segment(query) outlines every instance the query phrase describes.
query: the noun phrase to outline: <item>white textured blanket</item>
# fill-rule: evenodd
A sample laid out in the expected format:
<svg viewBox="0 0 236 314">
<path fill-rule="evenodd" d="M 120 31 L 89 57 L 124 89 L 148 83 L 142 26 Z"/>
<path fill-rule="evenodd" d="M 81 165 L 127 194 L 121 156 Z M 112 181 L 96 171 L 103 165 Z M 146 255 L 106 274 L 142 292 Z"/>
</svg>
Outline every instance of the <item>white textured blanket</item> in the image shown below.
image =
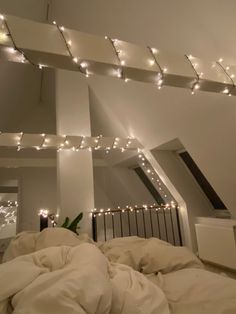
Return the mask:
<svg viewBox="0 0 236 314">
<path fill-rule="evenodd" d="M 161 288 L 167 298 L 171 313 L 176 314 L 236 314 L 236 280 L 231 279 L 205 270 L 202 264 L 196 256 L 184 247 L 175 247 L 157 239 L 153 238 L 146 240 L 135 237 L 119 238 L 108 241 L 100 246 L 105 255 L 112 261 L 123 263 L 143 272 L 147 277 L 151 281 Z"/>
<path fill-rule="evenodd" d="M 10 261 L 0 265 L 0 314 L 12 313 L 9 304 L 14 310 L 14 314 L 82 314 L 89 313 L 105 314 L 107 313 L 116 314 L 120 313 L 127 314 L 169 314 L 169 310 L 167 301 L 162 290 L 153 284 L 142 275 L 125 265 L 114 264 L 110 264 L 106 258 L 94 245 L 85 243 L 74 247 L 51 247 L 26 255 L 18 257 Z"/>
</svg>

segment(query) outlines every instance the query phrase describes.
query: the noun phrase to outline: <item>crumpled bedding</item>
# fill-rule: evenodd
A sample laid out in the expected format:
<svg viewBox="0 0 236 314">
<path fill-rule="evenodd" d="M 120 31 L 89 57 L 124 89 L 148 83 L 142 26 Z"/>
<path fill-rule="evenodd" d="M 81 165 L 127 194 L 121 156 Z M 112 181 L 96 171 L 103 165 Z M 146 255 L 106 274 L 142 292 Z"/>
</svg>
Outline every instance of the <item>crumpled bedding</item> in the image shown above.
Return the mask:
<svg viewBox="0 0 236 314">
<path fill-rule="evenodd" d="M 232 279 L 210 272 L 205 270 L 199 259 L 192 253 L 184 247 L 174 247 L 158 239 L 151 238 L 146 240 L 135 237 L 122 238 L 111 240 L 100 245 L 100 247 L 104 254 L 110 261 L 114 261 L 128 265 L 141 272 L 153 283 L 163 291 L 168 301 L 171 314 L 236 314 L 236 281 Z"/>
<path fill-rule="evenodd" d="M 93 240 L 89 238 L 87 234 L 77 235 L 69 230 L 64 228 L 47 228 L 40 232 L 28 231 L 22 232 L 18 234 L 13 238 L 4 254 L 3 258 L 3 262 L 9 261 L 16 257 L 23 255 L 33 253 L 33 252 L 49 247 L 63 246 L 76 246 L 83 243 L 93 243 Z"/>
<path fill-rule="evenodd" d="M 145 239 L 136 237 L 118 238 L 99 244 L 99 249 L 94 245 L 82 242 L 93 242 L 85 237 L 78 237 L 69 231 L 59 228 L 45 230 L 40 235 L 24 234 L 14 240 L 8 251 L 7 257 L 12 260 L 0 266 L 0 314 L 12 313 L 12 308 L 8 309 L 10 303 L 14 310 L 14 314 L 46 314 L 50 313 L 65 314 L 86 313 L 139 314 L 236 314 L 236 281 L 205 270 L 199 259 L 186 248 L 174 247 L 168 243 L 155 238 Z M 14 255 L 22 255 L 13 259 Z M 62 246 L 65 242 L 67 246 Z"/>
<path fill-rule="evenodd" d="M 188 268 L 166 274 L 157 273 L 157 275 L 153 274 L 145 275 L 149 280 L 161 288 L 167 297 L 171 313 L 176 314 L 236 314 L 236 280 L 214 273 L 201 269 L 194 269 Z"/>
<path fill-rule="evenodd" d="M 65 246 L 48 248 L 26 255 L 20 256 L 10 261 L 0 265 L 0 314 L 12 313 L 13 309 L 15 314 L 80 314 L 91 313 L 104 314 L 108 313 L 115 314 L 121 313 L 126 314 L 170 314 L 168 304 L 164 294 L 161 289 L 154 285 L 141 274 L 127 266 L 118 264 L 110 264 L 105 256 L 92 244 L 84 243 L 74 247 Z"/>
<path fill-rule="evenodd" d="M 142 273 L 147 274 L 159 272 L 166 273 L 185 268 L 202 268 L 203 266 L 201 262 L 191 251 L 184 247 L 175 247 L 166 242 L 160 240 L 156 238 L 144 239 L 136 237 L 124 237 L 110 240 L 100 245 L 101 250 L 110 261 L 125 264 Z"/>
</svg>

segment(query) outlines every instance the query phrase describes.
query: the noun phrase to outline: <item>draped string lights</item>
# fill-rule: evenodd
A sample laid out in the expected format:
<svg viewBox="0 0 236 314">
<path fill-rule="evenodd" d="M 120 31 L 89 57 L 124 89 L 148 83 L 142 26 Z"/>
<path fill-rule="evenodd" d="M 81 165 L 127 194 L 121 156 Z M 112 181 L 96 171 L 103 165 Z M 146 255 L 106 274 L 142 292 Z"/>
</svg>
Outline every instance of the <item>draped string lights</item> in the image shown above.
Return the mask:
<svg viewBox="0 0 236 314">
<path fill-rule="evenodd" d="M 7 32 L 5 35 L 10 38 L 12 43 L 13 47 L 9 48 L 9 52 L 13 54 L 14 54 L 18 53 L 20 57 L 21 63 L 28 63 L 39 68 L 40 69 L 42 69 L 42 67 L 41 65 L 37 65 L 33 62 L 29 58 L 24 51 L 17 47 L 16 43 L 12 34 L 11 30 L 7 21 L 7 20 L 4 15 L 1 14 L 0 17 L 0 19 L 3 23 L 7 31 Z"/>
<path fill-rule="evenodd" d="M 56 227 L 58 223 L 59 214 L 51 213 L 50 212 L 48 209 L 40 209 L 38 212 L 38 216 L 40 216 L 46 219 L 49 219 L 51 223 L 52 227 Z"/>
<path fill-rule="evenodd" d="M 150 210 L 157 211 L 163 211 L 170 210 L 173 208 L 179 208 L 176 202 L 160 178 L 142 153 L 139 153 L 138 158 L 138 162 L 142 167 L 146 174 L 149 178 L 153 185 L 157 188 L 158 192 L 162 197 L 164 201 L 163 204 L 157 204 L 155 203 L 151 205 L 138 205 L 130 206 L 132 205 L 123 206 L 119 206 L 115 208 L 106 208 L 108 209 L 101 208 L 99 209 L 95 208 L 91 210 L 91 216 L 112 215 L 114 216 L 118 211 L 118 213 L 133 212 L 138 213 L 142 211 L 146 211 Z"/>
<path fill-rule="evenodd" d="M 89 77 L 89 72 L 87 68 L 87 63 L 85 62 L 80 61 L 78 57 L 73 55 L 71 49 L 72 44 L 73 44 L 71 39 L 69 39 L 67 40 L 64 33 L 65 31 L 65 27 L 63 26 L 59 26 L 56 21 L 53 21 L 53 25 L 55 25 L 58 31 L 59 31 L 69 55 L 73 62 L 77 67 L 81 73 L 85 75 L 87 77 Z"/>
<path fill-rule="evenodd" d="M 121 79 L 124 79 L 126 83 L 128 80 L 128 78 L 125 78 L 123 67 L 125 65 L 125 61 L 123 59 L 122 61 L 120 55 L 121 57 L 122 52 L 121 50 L 117 48 L 118 42 L 118 40 L 116 39 L 111 39 L 110 37 L 106 36 L 105 35 L 105 39 L 107 39 L 111 44 L 115 53 L 117 59 L 119 64 L 120 64 L 120 68 L 117 69 L 117 77 Z"/>
<path fill-rule="evenodd" d="M 157 75 L 157 86 L 159 90 L 161 89 L 164 81 L 164 72 L 167 72 L 167 68 L 162 69 L 162 68 L 158 62 L 156 56 L 156 55 L 158 52 L 159 51 L 155 48 L 150 48 L 149 46 L 147 47 L 152 57 L 152 60 L 150 60 L 150 64 L 152 65 L 156 64 L 159 70 L 159 73 Z"/>
<path fill-rule="evenodd" d="M 104 209 L 106 208 L 101 208 L 99 209 L 95 208 L 91 210 L 91 216 L 95 217 L 96 215 L 100 216 L 105 215 L 110 215 L 114 216 L 117 213 L 126 213 L 128 212 L 133 213 L 131 212 L 138 213 L 144 211 L 152 210 L 155 211 L 167 211 L 177 207 L 177 204 L 173 201 L 170 202 L 170 203 L 159 205 L 155 203 L 151 205 L 148 205 L 144 204 L 140 206 L 138 205 L 131 206 L 131 205 L 124 206 L 119 206 L 115 208 L 110 208 Z"/>
<path fill-rule="evenodd" d="M 17 212 L 18 202 L 16 201 L 9 200 L 7 201 L 1 201 L 0 204 L 0 228 L 3 228 L 11 224 L 16 223 Z"/>
<path fill-rule="evenodd" d="M 141 167 L 149 179 L 152 184 L 156 189 L 162 198 L 165 202 L 171 202 L 175 203 L 172 196 L 169 191 L 164 184 L 163 184 L 161 179 L 153 168 L 149 162 L 141 152 L 138 156 L 138 163 Z"/>
<path fill-rule="evenodd" d="M 222 93 L 227 95 L 228 96 L 232 96 L 232 91 L 235 87 L 235 84 L 233 78 L 234 80 L 235 75 L 232 73 L 231 75 L 228 71 L 230 70 L 230 67 L 228 66 L 224 67 L 222 63 L 223 61 L 223 59 L 221 58 L 216 62 L 217 64 L 222 70 L 227 77 L 228 77 L 232 84 L 232 87 L 231 88 L 225 87 L 223 91 L 222 92 Z"/>
<path fill-rule="evenodd" d="M 186 58 L 189 62 L 196 76 L 196 78 L 191 88 L 191 93 L 193 96 L 198 89 L 199 91 L 200 85 L 200 76 L 204 75 L 203 74 L 202 72 L 199 76 L 197 69 L 198 64 L 193 62 L 193 56 L 191 55 L 185 55 Z"/>
<path fill-rule="evenodd" d="M 61 135 L 45 134 L 46 133 L 38 134 L 29 134 L 21 132 L 19 133 L 0 133 L 0 146 L 7 147 L 16 147 L 18 151 L 29 148 L 33 148 L 37 150 L 56 149 L 58 152 L 62 150 L 69 150 L 73 151 L 88 150 L 90 151 L 95 150 L 104 150 L 107 152 L 114 150 L 124 152 L 129 150 L 132 151 L 136 151 L 140 152 L 143 146 L 134 138 L 104 137 L 100 135 L 96 137 L 78 136 Z"/>
<path fill-rule="evenodd" d="M 137 67 L 134 68 L 140 70 L 137 75 L 133 73 L 128 78 L 125 72 L 130 73 L 126 67 L 129 66 L 128 61 L 126 61 L 124 57 L 129 55 L 129 49 L 124 50 L 123 45 L 123 41 L 105 36 L 105 39 L 110 41 L 117 59 L 118 61 L 118 69 L 116 63 L 116 68 L 114 73 L 114 64 L 111 64 L 111 69 L 105 68 L 106 74 L 114 76 L 127 82 L 131 79 L 141 81 L 150 81 L 150 75 L 145 72 L 150 72 L 150 68 L 148 67 L 144 69 Z M 76 66 L 77 69 L 87 77 L 95 73 L 98 68 L 98 73 L 102 73 L 100 71 L 103 66 L 95 60 L 90 61 L 82 59 L 72 53 L 73 49 L 73 45 L 77 44 L 78 46 L 78 42 L 72 42 L 71 38 L 68 38 L 71 31 L 63 26 L 59 26 L 54 20 L 52 25 L 55 25 L 61 36 L 64 42 L 68 55 Z M 40 69 L 50 65 L 37 64 L 32 61 L 24 50 L 17 47 L 14 37 L 6 17 L 0 13 L 0 23 L 5 26 L 4 31 L 0 33 L 0 42 L 5 46 L 6 40 L 1 40 L 1 37 L 6 38 L 10 38 L 11 42 L 12 42 L 11 47 L 5 47 L 5 50 L 14 55 L 15 53 L 15 57 L 10 57 L 9 59 L 17 62 L 28 63 Z M 158 56 L 159 51 L 155 48 L 147 47 L 150 53 L 152 58 L 146 56 L 148 65 L 156 65 L 158 69 L 157 71 L 153 71 L 154 76 L 151 80 L 156 85 L 160 90 L 165 80 L 165 73 L 167 72 L 167 68 L 160 64 Z M 193 70 L 195 75 L 195 79 L 191 88 L 192 95 L 198 90 L 208 90 L 208 84 L 202 84 L 207 78 L 202 78 L 203 73 L 198 73 L 198 64 L 194 60 L 193 55 L 185 55 L 185 58 Z M 229 74 L 227 67 L 223 67 L 222 63 L 223 59 L 221 58 L 217 63 L 231 83 L 221 82 L 217 81 L 216 84 L 215 90 L 218 91 L 218 83 L 222 83 L 224 88 L 222 93 L 230 96 L 236 93 L 231 91 L 235 88 L 234 79 L 234 74 Z M 188 83 L 184 86 L 182 84 L 180 79 L 179 86 L 177 80 L 181 75 L 170 73 L 167 76 L 173 79 L 166 81 L 166 84 L 173 86 L 186 87 Z M 211 82 L 211 89 L 208 91 L 212 91 L 213 81 L 211 80 L 207 80 Z M 191 80 L 190 76 L 185 76 L 186 80 Z M 142 78 L 140 74 L 143 70 Z M 93 71 L 89 70 L 92 66 Z M 79 44 L 84 44 L 81 41 Z M 103 69 L 102 72 L 104 74 Z"/>
</svg>

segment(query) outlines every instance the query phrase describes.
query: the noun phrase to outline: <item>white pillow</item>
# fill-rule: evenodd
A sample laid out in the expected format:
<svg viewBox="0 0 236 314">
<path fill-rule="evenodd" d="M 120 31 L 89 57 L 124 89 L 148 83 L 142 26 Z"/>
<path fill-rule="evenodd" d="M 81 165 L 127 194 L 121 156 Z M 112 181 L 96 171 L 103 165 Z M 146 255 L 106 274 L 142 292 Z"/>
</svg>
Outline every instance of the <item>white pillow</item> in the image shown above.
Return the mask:
<svg viewBox="0 0 236 314">
<path fill-rule="evenodd" d="M 155 250 L 144 248 L 142 258 L 140 262 L 141 271 L 146 274 L 157 272 L 167 273 L 185 268 L 203 268 L 203 265 L 199 259 L 189 250 L 185 247 L 164 246 L 160 246 Z"/>
<path fill-rule="evenodd" d="M 40 232 L 40 233 L 36 241 L 35 251 L 37 251 L 45 248 L 59 246 L 71 246 L 71 247 L 79 245 L 83 243 L 87 242 L 87 239 L 82 239 L 77 235 L 73 232 L 65 228 L 47 228 Z"/>
</svg>

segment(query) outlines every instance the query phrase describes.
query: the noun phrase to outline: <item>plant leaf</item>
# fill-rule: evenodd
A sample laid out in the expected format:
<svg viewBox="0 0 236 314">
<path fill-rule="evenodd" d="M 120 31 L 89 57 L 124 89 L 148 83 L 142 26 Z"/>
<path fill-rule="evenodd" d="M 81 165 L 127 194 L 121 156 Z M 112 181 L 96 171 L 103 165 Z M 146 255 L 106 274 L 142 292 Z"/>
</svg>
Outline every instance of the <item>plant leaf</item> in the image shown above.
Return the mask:
<svg viewBox="0 0 236 314">
<path fill-rule="evenodd" d="M 71 223 L 68 227 L 68 229 L 74 232 L 74 233 L 78 233 L 76 231 L 78 227 L 77 226 L 82 219 L 83 217 L 83 213 L 79 213 L 78 215 Z"/>
<path fill-rule="evenodd" d="M 62 225 L 60 226 L 63 228 L 68 228 L 69 223 L 70 221 L 69 217 L 66 217 Z"/>
</svg>

